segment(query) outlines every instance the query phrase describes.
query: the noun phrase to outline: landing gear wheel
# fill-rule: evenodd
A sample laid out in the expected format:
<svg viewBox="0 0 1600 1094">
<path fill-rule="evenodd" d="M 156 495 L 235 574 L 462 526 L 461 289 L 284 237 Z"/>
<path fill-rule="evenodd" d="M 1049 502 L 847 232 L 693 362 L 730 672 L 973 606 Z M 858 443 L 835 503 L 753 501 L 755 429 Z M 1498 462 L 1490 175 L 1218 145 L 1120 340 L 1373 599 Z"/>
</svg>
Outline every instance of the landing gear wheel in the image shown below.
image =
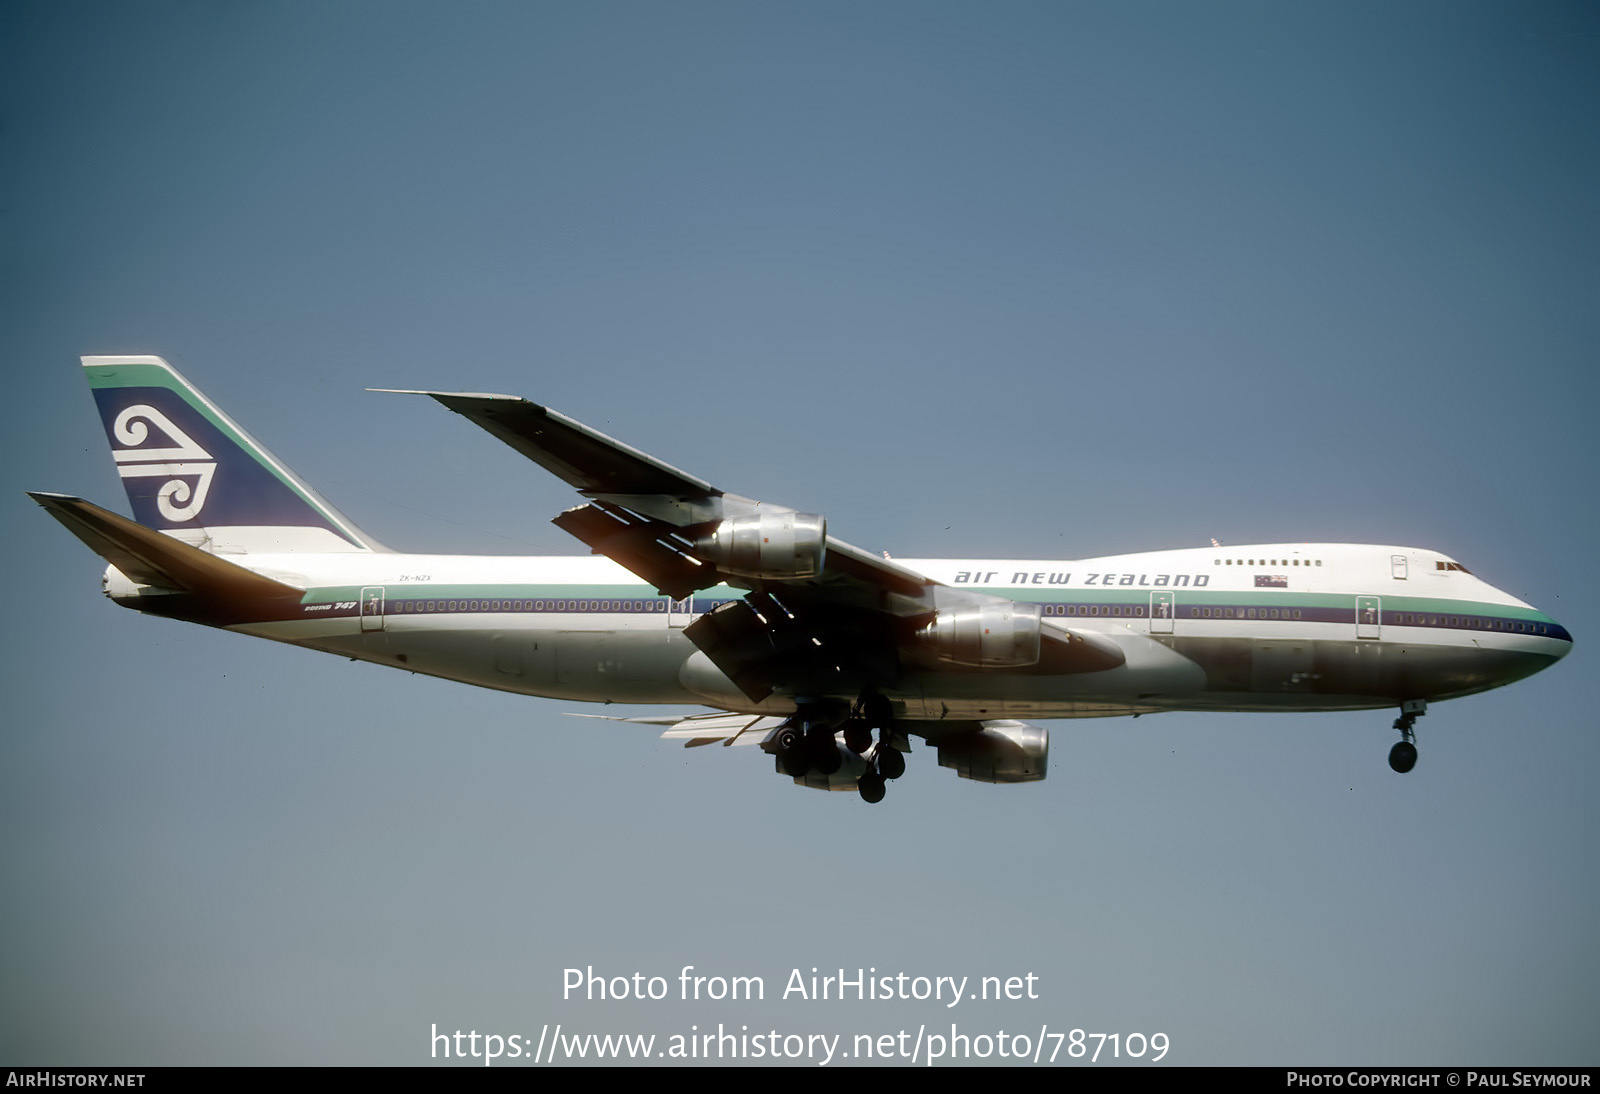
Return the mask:
<svg viewBox="0 0 1600 1094">
<path fill-rule="evenodd" d="M 859 755 L 863 753 L 870 747 L 872 742 L 871 731 L 863 721 L 852 721 L 846 724 L 844 731 L 844 739 L 845 745 L 850 751 Z"/>
<path fill-rule="evenodd" d="M 1418 754 L 1415 744 L 1416 737 L 1414 727 L 1417 718 L 1426 713 L 1426 702 L 1421 700 L 1409 700 L 1401 704 L 1401 714 L 1394 724 L 1394 729 L 1401 734 L 1402 740 L 1393 747 L 1389 755 L 1389 764 L 1395 772 L 1403 774 L 1412 770 L 1416 763 Z"/>
<path fill-rule="evenodd" d="M 895 749 L 880 743 L 875 756 L 877 773 L 886 779 L 899 779 L 905 772 L 905 760 L 903 754 Z"/>
<path fill-rule="evenodd" d="M 794 749 L 800 742 L 802 738 L 797 729 L 792 726 L 785 726 L 777 732 L 773 742 L 780 753 Z"/>
<path fill-rule="evenodd" d="M 832 775 L 841 768 L 843 761 L 832 732 L 824 730 L 811 733 L 806 739 L 805 747 L 812 765 L 823 774 Z"/>
<path fill-rule="evenodd" d="M 863 718 L 869 728 L 882 729 L 893 723 L 894 709 L 892 702 L 880 694 L 874 693 L 863 698 L 861 709 Z"/>
<path fill-rule="evenodd" d="M 874 804 L 882 801 L 886 794 L 886 784 L 883 777 L 869 771 L 858 779 L 858 789 L 863 800 L 868 803 Z"/>
<path fill-rule="evenodd" d="M 809 769 L 810 761 L 804 748 L 796 746 L 785 749 L 778 753 L 779 763 L 784 774 L 796 778 L 803 777 Z"/>
<path fill-rule="evenodd" d="M 1418 756 L 1416 746 L 1408 741 L 1402 741 L 1395 744 L 1389 753 L 1389 764 L 1395 772 L 1403 774 L 1412 770 L 1416 763 Z"/>
</svg>

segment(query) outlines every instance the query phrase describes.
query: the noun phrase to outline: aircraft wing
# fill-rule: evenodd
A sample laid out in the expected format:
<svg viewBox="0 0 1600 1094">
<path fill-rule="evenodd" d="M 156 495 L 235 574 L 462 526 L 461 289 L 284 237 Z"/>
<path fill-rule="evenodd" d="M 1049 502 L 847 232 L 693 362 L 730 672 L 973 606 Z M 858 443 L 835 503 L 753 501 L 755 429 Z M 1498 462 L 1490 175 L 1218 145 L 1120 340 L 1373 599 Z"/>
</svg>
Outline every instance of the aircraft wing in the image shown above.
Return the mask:
<svg viewBox="0 0 1600 1094">
<path fill-rule="evenodd" d="M 669 726 L 660 736 L 666 740 L 682 740 L 686 749 L 719 743 L 725 746 L 762 744 L 786 723 L 782 717 L 719 713 L 686 716 L 615 717 L 606 715 L 574 714 L 570 716 L 594 718 L 636 724 Z"/>
<path fill-rule="evenodd" d="M 905 670 L 936 665 L 1059 673 L 1101 670 L 1123 664 L 1122 650 L 1098 634 L 1074 631 L 1042 618 L 1038 607 L 938 583 L 914 570 L 828 535 L 824 517 L 732 494 L 547 408 L 510 395 L 410 392 L 429 395 L 576 487 L 590 502 L 555 517 L 556 525 L 677 600 L 720 585 L 748 590 L 744 598 L 722 603 L 685 628 L 685 635 L 753 702 L 774 694 L 858 694 L 897 686 Z"/>
<path fill-rule="evenodd" d="M 471 421 L 588 496 L 617 507 L 643 509 L 672 527 L 683 528 L 721 519 L 730 508 L 764 508 L 766 512 L 789 513 L 794 511 L 727 494 L 723 490 L 547 407 L 510 395 L 370 388 L 374 391 L 426 395 Z M 829 536 L 825 541 L 834 576 L 864 580 L 915 596 L 930 582 L 915 571 Z M 720 582 L 707 572 L 702 589 Z"/>
<path fill-rule="evenodd" d="M 512 395 L 369 389 L 374 391 L 427 395 L 466 418 L 584 493 L 657 494 L 686 498 L 721 495 L 712 485 L 586 426 L 554 410 Z"/>
</svg>

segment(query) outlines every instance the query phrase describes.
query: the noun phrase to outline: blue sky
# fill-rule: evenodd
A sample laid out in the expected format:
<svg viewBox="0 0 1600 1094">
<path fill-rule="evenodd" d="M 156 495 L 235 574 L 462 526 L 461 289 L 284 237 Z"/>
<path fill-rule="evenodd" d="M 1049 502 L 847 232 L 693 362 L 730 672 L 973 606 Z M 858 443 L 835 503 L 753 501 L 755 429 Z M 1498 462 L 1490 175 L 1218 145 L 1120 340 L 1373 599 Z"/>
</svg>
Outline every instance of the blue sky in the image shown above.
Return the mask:
<svg viewBox="0 0 1600 1094">
<path fill-rule="evenodd" d="M 885 1033 L 925 1023 L 1169 1034 L 1172 1063 L 1592 1064 L 1600 1005 L 1591 698 L 1583 684 L 1594 617 L 1595 346 L 1600 343 L 1600 16 L 1585 4 L 352 4 L 14 3 L 0 8 L 4 357 L 17 395 L 3 440 L 13 604 L 9 719 L 0 747 L 0 859 L 6 875 L 0 1058 L 17 1063 L 427 1063 L 429 1026 L 536 1035 L 540 1027 L 670 1034 L 723 1021 L 788 1032 Z M 94 352 L 163 354 L 366 530 L 397 549 L 522 554 L 573 552 L 548 519 L 574 502 L 563 485 L 441 408 L 365 387 L 511 391 L 548 404 L 728 489 L 827 514 L 834 535 L 900 556 L 1069 558 L 1208 543 L 1355 541 L 1436 547 L 1561 620 L 1579 640 L 1567 662 L 1513 688 L 1435 707 L 1419 725 L 1422 762 L 1404 779 L 1386 769 L 1390 714 L 1202 715 L 1053 723 L 1050 779 L 1026 788 L 970 785 L 918 752 L 882 807 L 793 788 L 759 756 L 684 752 L 639 729 L 564 718 L 575 705 L 480 691 L 123 612 L 98 596 L 99 564 L 20 494 L 42 488 L 124 506 L 76 358 Z M 805 1004 L 773 998 L 792 967 L 1040 977 L 1040 1000 L 947 1011 L 931 1003 Z M 560 998 L 564 968 L 674 976 L 682 965 L 768 979 L 764 1004 L 584 1003 Z"/>
</svg>

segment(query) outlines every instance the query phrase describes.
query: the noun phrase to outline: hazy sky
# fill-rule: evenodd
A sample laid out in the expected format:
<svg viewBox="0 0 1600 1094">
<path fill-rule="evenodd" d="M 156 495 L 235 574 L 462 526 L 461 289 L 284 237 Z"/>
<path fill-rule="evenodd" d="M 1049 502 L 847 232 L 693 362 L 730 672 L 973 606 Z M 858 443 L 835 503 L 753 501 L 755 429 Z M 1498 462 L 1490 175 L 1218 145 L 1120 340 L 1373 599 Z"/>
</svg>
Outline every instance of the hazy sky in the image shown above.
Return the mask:
<svg viewBox="0 0 1600 1094">
<path fill-rule="evenodd" d="M 428 1063 L 430 1027 L 537 1037 L 542 1027 L 668 1035 L 725 1024 L 781 1033 L 1038 1030 L 1168 1034 L 1170 1063 L 1595 1064 L 1600 975 L 1595 718 L 1585 680 L 1596 623 L 1596 349 L 1600 339 L 1600 15 L 1592 3 L 10 3 L 0 5 L 0 268 L 11 427 L 3 431 L 7 570 L 14 586 L 7 727 L 0 739 L 0 1061 L 19 1064 Z M 1155 717 L 1053 723 L 1049 780 L 1020 788 L 966 783 L 919 750 L 883 805 L 795 788 L 753 749 L 683 751 L 647 729 L 563 717 L 583 705 L 487 692 L 126 612 L 99 597 L 100 564 L 21 493 L 67 491 L 127 511 L 76 357 L 108 353 L 163 354 L 366 530 L 396 549 L 512 554 L 578 552 L 548 521 L 576 498 L 551 476 L 429 401 L 365 393 L 369 386 L 506 391 L 542 401 L 730 490 L 826 514 L 834 535 L 900 556 L 1069 558 L 1208 543 L 1351 541 L 1436 547 L 1563 622 L 1578 639 L 1565 663 L 1509 689 L 1434 707 L 1420 723 L 1418 769 L 1390 773 L 1391 713 Z M 790 969 L 1037 978 L 1039 999 L 1006 1004 L 826 1003 L 778 999 Z M 563 969 L 676 977 L 681 968 L 767 978 L 763 1003 L 563 1001 Z"/>
</svg>

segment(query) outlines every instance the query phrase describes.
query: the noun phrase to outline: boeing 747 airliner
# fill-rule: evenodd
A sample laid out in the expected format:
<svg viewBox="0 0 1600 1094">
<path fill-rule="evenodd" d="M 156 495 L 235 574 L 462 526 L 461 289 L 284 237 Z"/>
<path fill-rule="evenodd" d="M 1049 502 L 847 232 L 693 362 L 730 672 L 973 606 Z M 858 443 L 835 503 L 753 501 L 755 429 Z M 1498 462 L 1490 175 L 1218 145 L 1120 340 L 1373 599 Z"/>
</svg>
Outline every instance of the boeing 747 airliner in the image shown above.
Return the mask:
<svg viewBox="0 0 1600 1094">
<path fill-rule="evenodd" d="M 759 745 L 796 784 L 881 800 L 918 736 L 960 777 L 1004 784 L 1046 777 L 1048 731 L 1027 721 L 1180 711 L 1398 710 L 1390 766 L 1403 774 L 1416 763 L 1414 724 L 1430 703 L 1506 685 L 1548 667 L 1572 648 L 1563 626 L 1434 550 L 1397 546 L 1293 544 L 1200 548 L 1079 560 L 888 560 L 830 536 L 824 518 L 728 493 L 545 407 L 506 395 L 423 392 L 566 481 L 586 500 L 553 520 L 593 552 L 583 557 L 411 556 L 384 548 L 349 522 L 159 357 L 127 356 L 82 359 L 135 520 L 69 495 L 34 493 L 34 499 L 106 561 L 104 594 L 126 607 L 486 687 L 579 701 L 710 706 L 717 712 L 628 720 L 667 726 L 664 735 L 694 745 Z"/>
</svg>

